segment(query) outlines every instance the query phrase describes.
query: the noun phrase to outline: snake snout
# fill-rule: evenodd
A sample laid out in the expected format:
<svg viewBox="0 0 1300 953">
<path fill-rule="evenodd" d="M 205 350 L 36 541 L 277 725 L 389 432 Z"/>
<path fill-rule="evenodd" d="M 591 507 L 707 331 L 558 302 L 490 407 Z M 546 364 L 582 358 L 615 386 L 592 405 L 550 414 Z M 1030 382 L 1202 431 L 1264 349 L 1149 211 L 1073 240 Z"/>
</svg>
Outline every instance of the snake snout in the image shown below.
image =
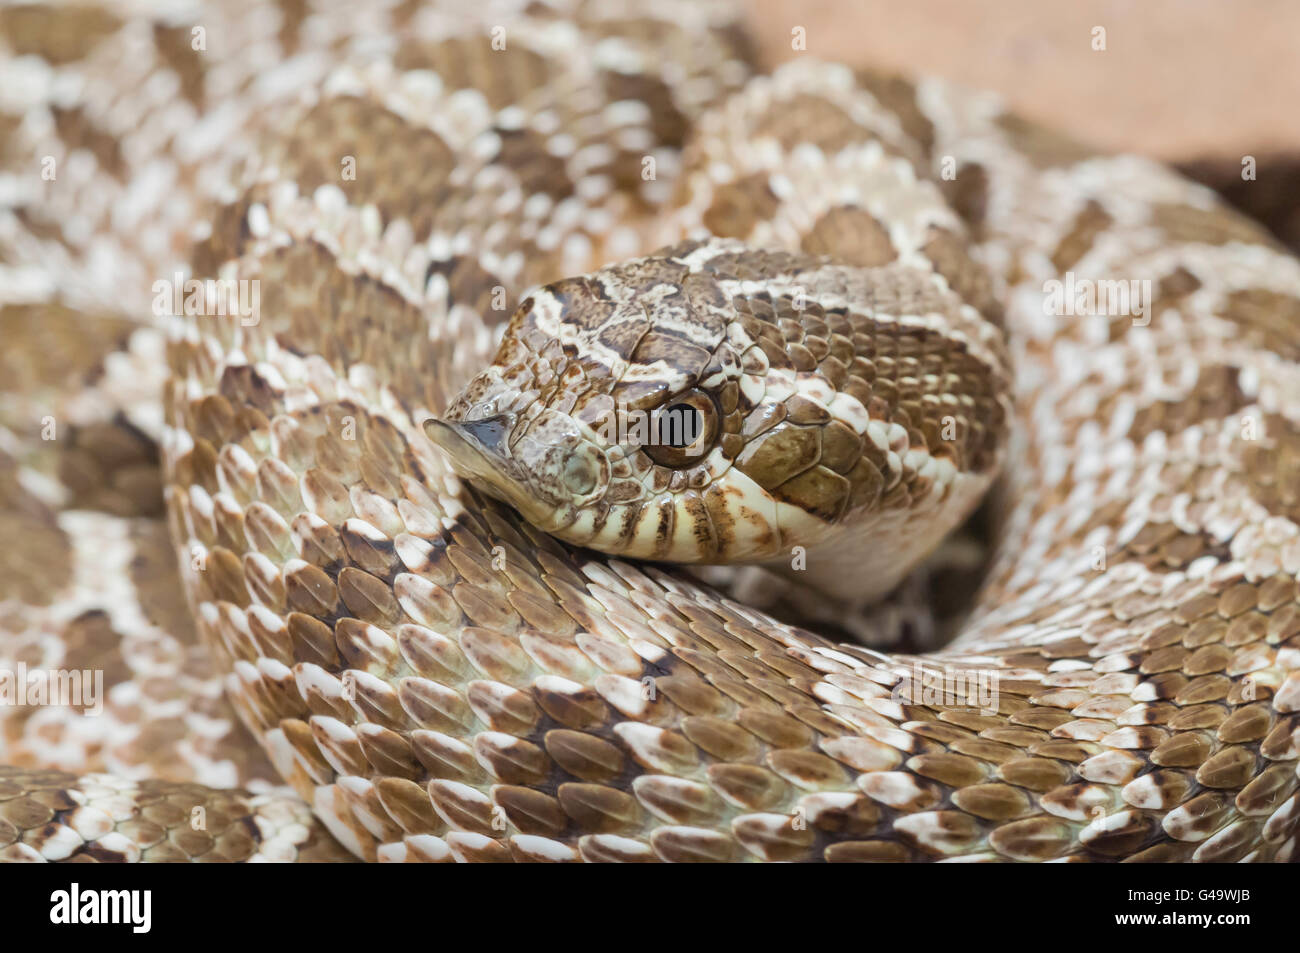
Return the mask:
<svg viewBox="0 0 1300 953">
<path fill-rule="evenodd" d="M 427 419 L 424 426 L 428 437 L 448 454 L 455 472 L 515 508 L 530 522 L 546 530 L 572 521 L 579 510 L 601 497 L 609 485 L 610 469 L 608 461 L 588 443 L 581 440 L 566 416 L 543 413 L 521 429 L 517 414 L 507 412 L 472 420 Z"/>
<path fill-rule="evenodd" d="M 515 414 L 503 413 L 476 420 L 448 420 L 432 417 L 423 422 L 426 435 L 452 458 L 458 470 L 464 470 L 476 475 L 487 476 L 482 471 L 496 472 L 509 469 L 510 457 L 509 437 L 515 422 Z"/>
<path fill-rule="evenodd" d="M 509 457 L 509 437 L 515 425 L 516 417 L 513 413 L 502 413 L 477 420 L 463 420 L 454 425 L 464 437 L 468 437 L 488 453 Z"/>
<path fill-rule="evenodd" d="M 483 481 L 490 488 L 500 491 L 519 481 L 521 476 L 509 452 L 509 436 L 514 424 L 514 414 L 500 414 L 474 421 L 451 421 L 438 418 L 428 418 L 424 424 L 425 434 L 450 457 L 455 470 L 465 476 Z"/>
<path fill-rule="evenodd" d="M 509 443 L 517 419 L 514 413 L 503 413 L 475 420 L 449 420 L 430 418 L 424 422 L 425 434 L 449 456 L 454 470 L 489 494 L 515 507 L 531 522 L 542 524 L 553 515 L 553 507 L 547 505 L 540 499 L 525 463 L 516 458 Z"/>
</svg>

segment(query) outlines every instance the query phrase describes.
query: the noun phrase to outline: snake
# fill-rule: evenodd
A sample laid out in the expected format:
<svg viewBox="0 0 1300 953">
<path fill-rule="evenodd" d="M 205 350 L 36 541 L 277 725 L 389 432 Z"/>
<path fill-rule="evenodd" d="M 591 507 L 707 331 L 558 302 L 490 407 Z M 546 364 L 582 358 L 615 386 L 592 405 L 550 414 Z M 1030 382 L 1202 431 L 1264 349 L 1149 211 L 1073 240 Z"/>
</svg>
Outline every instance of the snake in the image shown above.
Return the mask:
<svg viewBox="0 0 1300 953">
<path fill-rule="evenodd" d="M 1102 153 L 1008 111 L 994 94 L 822 61 L 800 47 L 776 70 L 761 68 L 741 9 L 673 1 L 565 0 L 356 4 L 286 0 L 274 3 L 0 6 L 0 367 L 0 859 L 8 861 L 590 862 L 1285 861 L 1297 859 L 1300 680 L 1300 263 L 1264 228 L 1154 159 Z M 962 601 L 945 645 L 874 642 L 859 625 L 919 578 L 923 605 Z M 968 593 L 926 567 L 970 533 L 981 565 Z"/>
</svg>

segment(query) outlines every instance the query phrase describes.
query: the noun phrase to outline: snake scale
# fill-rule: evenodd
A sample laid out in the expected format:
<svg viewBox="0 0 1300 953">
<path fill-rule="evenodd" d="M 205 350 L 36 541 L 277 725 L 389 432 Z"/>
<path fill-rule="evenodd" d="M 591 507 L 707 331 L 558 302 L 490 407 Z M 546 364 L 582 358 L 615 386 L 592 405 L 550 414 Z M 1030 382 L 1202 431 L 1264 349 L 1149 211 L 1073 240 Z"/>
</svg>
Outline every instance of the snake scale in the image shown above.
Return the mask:
<svg viewBox="0 0 1300 953">
<path fill-rule="evenodd" d="M 1005 112 L 993 96 L 818 62 L 808 53 L 763 76 L 735 11 L 683 2 L 325 3 L 0 6 L 0 670 L 103 673 L 103 698 L 0 709 L 0 860 L 778 861 L 1280 861 L 1296 859 L 1300 689 L 1300 264 L 1263 229 L 1156 162 L 1098 153 Z M 915 656 L 844 641 L 809 608 L 805 629 L 743 597 L 761 589 L 850 614 L 887 595 L 991 488 L 988 567 L 951 643 Z M 610 413 L 677 407 L 699 433 L 659 442 L 599 429 Z M 251 291 L 235 314 L 185 290 L 191 277 Z M 764 565 L 698 572 L 676 563 Z"/>
</svg>

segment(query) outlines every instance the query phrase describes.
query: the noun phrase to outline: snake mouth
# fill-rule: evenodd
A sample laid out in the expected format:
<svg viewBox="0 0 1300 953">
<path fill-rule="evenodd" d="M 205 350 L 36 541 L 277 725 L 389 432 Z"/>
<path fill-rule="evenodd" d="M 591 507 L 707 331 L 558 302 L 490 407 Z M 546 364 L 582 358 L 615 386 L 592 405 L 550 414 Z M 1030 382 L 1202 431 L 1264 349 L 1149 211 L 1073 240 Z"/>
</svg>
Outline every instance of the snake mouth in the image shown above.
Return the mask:
<svg viewBox="0 0 1300 953">
<path fill-rule="evenodd" d="M 450 421 L 434 417 L 428 418 L 424 423 L 425 434 L 451 458 L 453 469 L 491 495 L 515 507 L 530 521 L 543 519 L 548 509 L 528 490 L 529 481 L 523 469 L 510 455 L 509 438 L 515 423 L 515 414 L 505 413 L 473 421 Z"/>
</svg>

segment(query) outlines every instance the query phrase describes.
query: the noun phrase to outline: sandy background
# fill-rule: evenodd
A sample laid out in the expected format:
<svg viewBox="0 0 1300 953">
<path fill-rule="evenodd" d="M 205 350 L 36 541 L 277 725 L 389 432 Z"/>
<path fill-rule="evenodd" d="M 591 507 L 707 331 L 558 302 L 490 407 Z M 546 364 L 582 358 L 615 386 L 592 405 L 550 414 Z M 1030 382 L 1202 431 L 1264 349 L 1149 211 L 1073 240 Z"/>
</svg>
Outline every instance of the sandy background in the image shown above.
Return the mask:
<svg viewBox="0 0 1300 953">
<path fill-rule="evenodd" d="M 1295 0 L 926 0 L 752 0 L 751 24 L 769 64 L 800 55 L 791 50 L 791 28 L 805 27 L 808 53 L 853 64 L 932 74 L 999 91 L 1020 113 L 1071 130 L 1079 138 L 1105 148 L 1138 151 L 1166 159 L 1233 158 L 1300 152 L 1300 3 Z M 1092 29 L 1106 28 L 1106 51 L 1092 51 Z"/>
</svg>

